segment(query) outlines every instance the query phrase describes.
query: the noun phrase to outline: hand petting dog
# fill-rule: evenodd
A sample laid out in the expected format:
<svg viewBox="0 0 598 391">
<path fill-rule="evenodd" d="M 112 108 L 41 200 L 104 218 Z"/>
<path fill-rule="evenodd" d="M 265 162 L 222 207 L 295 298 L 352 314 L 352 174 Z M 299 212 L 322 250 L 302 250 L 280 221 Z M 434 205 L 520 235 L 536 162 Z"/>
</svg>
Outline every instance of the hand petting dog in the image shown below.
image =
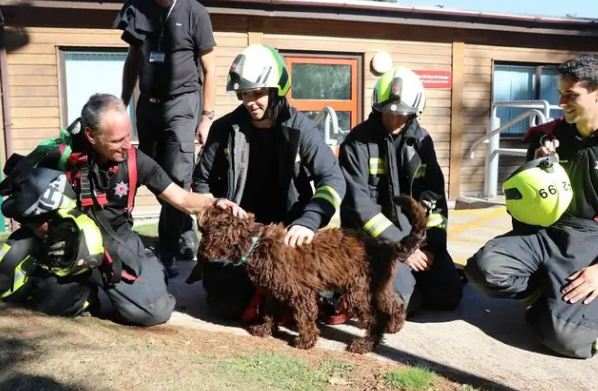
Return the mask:
<svg viewBox="0 0 598 391">
<path fill-rule="evenodd" d="M 231 212 L 235 217 L 242 218 L 247 218 L 247 212 L 237 204 L 225 198 L 216 198 L 213 203 L 213 206 L 223 210 L 227 210 Z"/>
</svg>

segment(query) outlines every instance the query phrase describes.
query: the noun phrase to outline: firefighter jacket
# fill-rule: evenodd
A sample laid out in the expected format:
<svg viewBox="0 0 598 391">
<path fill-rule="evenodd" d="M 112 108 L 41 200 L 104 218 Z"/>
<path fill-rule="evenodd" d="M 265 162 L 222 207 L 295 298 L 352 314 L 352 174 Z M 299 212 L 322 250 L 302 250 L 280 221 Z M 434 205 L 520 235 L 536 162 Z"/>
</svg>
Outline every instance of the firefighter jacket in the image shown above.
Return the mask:
<svg viewBox="0 0 598 391">
<path fill-rule="evenodd" d="M 392 199 L 401 194 L 406 194 L 422 201 L 429 211 L 427 236 L 428 248 L 433 251 L 446 251 L 446 226 L 448 214 L 446 199 L 444 193 L 444 178 L 436 157 L 432 139 L 414 118 L 394 139 L 383 127 L 380 114 L 374 111 L 366 121 L 354 128 L 341 145 L 339 158 L 342 171 L 347 181 L 347 193 L 342 205 L 341 212 L 343 226 L 361 229 L 372 236 L 394 241 L 400 240 L 410 232 L 411 227 L 406 216 Z"/>
<path fill-rule="evenodd" d="M 327 224 L 340 205 L 345 192 L 345 182 L 336 159 L 328 146 L 324 142 L 319 130 L 308 117 L 292 108 L 286 108 L 278 115 L 277 126 L 272 129 L 275 133 L 275 157 L 278 169 L 279 198 L 285 201 L 280 203 L 282 209 L 280 215 L 285 217 L 284 225 L 302 225 L 314 231 Z M 249 150 L 247 133 L 251 126 L 250 116 L 242 105 L 237 109 L 214 122 L 210 130 L 208 139 L 200 160 L 193 175 L 193 190 L 200 193 L 211 193 L 217 197 L 225 197 L 237 203 L 241 202 L 247 177 Z M 315 192 L 309 182 L 313 181 Z"/>
</svg>

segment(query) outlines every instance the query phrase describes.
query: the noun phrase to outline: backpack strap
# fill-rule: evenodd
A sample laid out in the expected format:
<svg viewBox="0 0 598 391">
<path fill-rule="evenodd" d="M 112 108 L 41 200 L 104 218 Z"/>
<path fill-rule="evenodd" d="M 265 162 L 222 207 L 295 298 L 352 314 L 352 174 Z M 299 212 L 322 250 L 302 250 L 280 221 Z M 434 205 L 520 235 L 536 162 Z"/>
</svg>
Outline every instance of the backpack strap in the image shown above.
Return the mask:
<svg viewBox="0 0 598 391">
<path fill-rule="evenodd" d="M 134 147 L 132 145 L 128 152 L 128 159 L 127 163 L 128 171 L 128 183 L 129 189 L 128 196 L 127 209 L 129 214 L 132 214 L 137 188 L 138 177 L 137 174 L 137 149 Z"/>
</svg>

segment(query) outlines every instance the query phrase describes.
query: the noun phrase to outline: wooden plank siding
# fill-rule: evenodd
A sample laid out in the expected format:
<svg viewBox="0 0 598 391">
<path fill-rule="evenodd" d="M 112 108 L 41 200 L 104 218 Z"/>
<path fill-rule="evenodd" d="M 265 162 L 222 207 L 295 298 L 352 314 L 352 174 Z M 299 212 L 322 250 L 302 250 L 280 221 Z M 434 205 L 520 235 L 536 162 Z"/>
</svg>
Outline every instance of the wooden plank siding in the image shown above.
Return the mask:
<svg viewBox="0 0 598 391">
<path fill-rule="evenodd" d="M 335 36 L 268 33 L 264 33 L 262 43 L 270 45 L 284 51 L 293 51 L 322 54 L 328 53 L 335 54 L 345 54 L 363 56 L 363 89 L 362 93 L 363 111 L 363 120 L 371 113 L 372 92 L 378 77 L 370 69 L 371 58 L 379 51 L 386 51 L 392 56 L 393 63 L 415 69 L 451 70 L 452 58 L 452 45 L 448 43 L 424 42 L 388 39 L 389 40 Z M 447 89 L 426 90 L 426 108 L 421 119 L 422 126 L 430 132 L 434 140 L 440 165 L 448 180 L 450 148 L 451 91 Z"/>
<path fill-rule="evenodd" d="M 573 51 L 548 48 L 552 44 L 546 36 L 530 34 L 469 32 L 451 29 L 414 26 L 396 26 L 338 21 L 314 21 L 306 24 L 305 20 L 216 14 L 212 18 L 217 43 L 216 54 L 216 115 L 220 116 L 234 109 L 239 103 L 235 95 L 225 92 L 226 75 L 233 58 L 250 43 L 265 43 L 282 51 L 321 54 L 349 54 L 362 58 L 361 85 L 361 120 L 367 117 L 371 110 L 372 91 L 377 77 L 370 68 L 371 59 L 379 50 L 388 52 L 395 63 L 416 70 L 453 71 L 453 87 L 462 86 L 458 92 L 449 89 L 428 89 L 426 107 L 420 122 L 433 136 L 440 164 L 446 179 L 446 188 L 453 200 L 460 195 L 478 195 L 483 191 L 485 146 L 480 146 L 474 160 L 465 155 L 472 143 L 486 132 L 491 101 L 493 64 L 497 61 L 512 62 L 558 63 L 577 54 L 582 46 L 588 46 L 585 40 L 570 38 Z M 27 153 L 42 139 L 56 134 L 59 126 L 64 126 L 64 101 L 61 90 L 60 48 L 122 48 L 126 45 L 120 40 L 120 31 L 104 28 L 47 27 L 23 27 L 22 32 L 26 35 L 27 44 L 8 53 L 8 91 L 10 98 L 14 152 Z M 146 189 L 139 193 L 137 202 L 139 214 L 155 213 L 158 205 Z M 518 159 L 504 159 L 503 175 L 518 163 Z"/>
</svg>

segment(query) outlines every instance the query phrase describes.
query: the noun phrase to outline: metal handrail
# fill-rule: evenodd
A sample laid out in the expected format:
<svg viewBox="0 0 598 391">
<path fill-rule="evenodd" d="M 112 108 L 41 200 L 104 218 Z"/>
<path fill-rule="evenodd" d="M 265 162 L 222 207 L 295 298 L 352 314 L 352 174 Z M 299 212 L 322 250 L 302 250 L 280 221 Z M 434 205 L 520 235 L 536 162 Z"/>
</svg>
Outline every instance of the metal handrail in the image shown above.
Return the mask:
<svg viewBox="0 0 598 391">
<path fill-rule="evenodd" d="M 526 149 L 504 148 L 500 148 L 500 133 L 509 128 L 518 122 L 528 119 L 532 126 L 538 124 L 538 119 L 540 124 L 551 120 L 550 111 L 554 109 L 560 109 L 560 107 L 552 105 L 547 100 L 521 100 L 517 101 L 506 101 L 494 102 L 492 105 L 490 119 L 490 125 L 485 135 L 477 139 L 468 150 L 470 159 L 474 158 L 476 148 L 483 143 L 488 144 L 485 162 L 484 191 L 484 196 L 488 198 L 496 197 L 497 193 L 498 171 L 499 155 L 516 156 L 525 156 Z M 500 119 L 497 115 L 498 108 L 523 108 L 529 110 L 519 115 L 505 124 L 501 126 Z"/>
<path fill-rule="evenodd" d="M 337 146 L 337 140 L 332 137 L 333 134 L 338 135 L 346 134 L 347 132 L 341 129 L 340 128 L 338 118 L 335 111 L 332 107 L 327 106 L 320 112 L 319 112 L 315 118 L 315 123 L 324 122 L 324 133 L 325 143 L 330 146 Z"/>
<path fill-rule="evenodd" d="M 487 143 L 490 138 L 511 127 L 517 123 L 526 119 L 531 118 L 540 118 L 540 123 L 545 123 L 547 120 L 545 116 L 541 111 L 536 109 L 531 110 L 527 111 L 520 114 L 505 124 L 489 132 L 484 136 L 475 141 L 468 150 L 468 154 L 472 160 L 475 156 L 475 150 L 479 145 L 483 143 Z"/>
</svg>

